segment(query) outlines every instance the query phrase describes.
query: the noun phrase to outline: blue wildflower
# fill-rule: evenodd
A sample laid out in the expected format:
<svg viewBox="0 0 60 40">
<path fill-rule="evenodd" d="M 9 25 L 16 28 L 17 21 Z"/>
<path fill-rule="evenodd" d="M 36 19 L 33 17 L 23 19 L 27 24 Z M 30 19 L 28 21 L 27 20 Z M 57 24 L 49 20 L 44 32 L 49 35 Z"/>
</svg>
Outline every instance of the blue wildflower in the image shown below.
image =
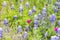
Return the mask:
<svg viewBox="0 0 60 40">
<path fill-rule="evenodd" d="M 28 36 L 28 33 L 26 32 L 24 32 L 23 37 L 25 40 Z"/>
<path fill-rule="evenodd" d="M 60 9 L 60 4 L 58 4 L 58 9 Z"/>
<path fill-rule="evenodd" d="M 11 7 L 12 10 L 14 10 L 14 4 L 12 4 Z"/>
<path fill-rule="evenodd" d="M 3 30 L 4 29 L 0 28 L 0 38 L 4 37 L 3 36 Z"/>
<path fill-rule="evenodd" d="M 59 37 L 57 36 L 51 36 L 51 40 L 59 40 Z"/>
<path fill-rule="evenodd" d="M 59 19 L 58 24 L 60 27 L 60 21 Z"/>
<path fill-rule="evenodd" d="M 32 12 L 36 12 L 36 6 L 33 6 L 32 11 Z"/>
<path fill-rule="evenodd" d="M 20 2 L 23 2 L 25 0 L 20 0 Z"/>
<path fill-rule="evenodd" d="M 32 14 L 32 10 L 29 10 L 29 11 L 28 15 L 31 16 Z"/>
<path fill-rule="evenodd" d="M 22 27 L 20 26 L 18 26 L 17 33 L 23 32 L 22 31 Z"/>
<path fill-rule="evenodd" d="M 56 15 L 54 14 L 53 13 L 50 17 L 50 22 L 54 22 L 56 19 Z"/>
<path fill-rule="evenodd" d="M 38 20 L 38 15 L 34 15 L 34 20 Z"/>
<path fill-rule="evenodd" d="M 43 11 L 45 11 L 46 13 L 47 10 L 45 6 L 43 9 Z"/>
<path fill-rule="evenodd" d="M 14 15 L 14 19 L 18 18 L 17 17 L 17 15 Z"/>
<path fill-rule="evenodd" d="M 8 19 L 4 19 L 4 24 L 7 25 L 8 23 Z"/>
<path fill-rule="evenodd" d="M 23 10 L 23 5 L 21 3 L 19 10 L 19 12 L 22 12 Z"/>
<path fill-rule="evenodd" d="M 3 3 L 4 8 L 7 4 L 7 2 L 5 0 Z"/>
<path fill-rule="evenodd" d="M 34 20 L 34 24 L 38 25 L 38 20 Z"/>
<path fill-rule="evenodd" d="M 44 11 L 42 11 L 42 16 L 47 16 L 47 13 Z"/>
<path fill-rule="evenodd" d="M 29 27 L 27 25 L 26 27 L 26 32 L 28 32 L 29 31 Z"/>
<path fill-rule="evenodd" d="M 48 32 L 47 32 L 44 34 L 45 38 L 48 36 Z"/>
<path fill-rule="evenodd" d="M 42 15 L 40 14 L 38 14 L 38 18 L 41 20 L 42 19 Z"/>
<path fill-rule="evenodd" d="M 26 2 L 26 6 L 28 9 L 29 5 L 29 4 L 30 3 Z"/>
</svg>

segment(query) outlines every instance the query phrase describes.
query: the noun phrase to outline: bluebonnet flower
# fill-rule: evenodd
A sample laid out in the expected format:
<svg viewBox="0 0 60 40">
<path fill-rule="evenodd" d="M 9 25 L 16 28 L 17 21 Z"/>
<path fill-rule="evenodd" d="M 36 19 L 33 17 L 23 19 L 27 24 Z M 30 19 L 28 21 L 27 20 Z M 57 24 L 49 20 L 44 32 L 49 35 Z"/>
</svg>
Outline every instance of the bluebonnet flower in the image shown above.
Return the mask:
<svg viewBox="0 0 60 40">
<path fill-rule="evenodd" d="M 26 6 L 28 9 L 29 5 L 29 2 L 26 2 Z"/>
<path fill-rule="evenodd" d="M 6 5 L 7 7 L 7 2 L 5 0 L 3 3 L 4 8 Z"/>
<path fill-rule="evenodd" d="M 28 15 L 31 16 L 32 14 L 32 10 L 29 10 L 29 11 Z"/>
<path fill-rule="evenodd" d="M 55 6 L 58 6 L 59 3 L 57 2 L 56 1 Z"/>
<path fill-rule="evenodd" d="M 38 14 L 38 18 L 41 20 L 42 19 L 42 15 L 40 14 Z"/>
<path fill-rule="evenodd" d="M 23 5 L 21 3 L 19 10 L 19 12 L 22 12 L 23 10 Z"/>
<path fill-rule="evenodd" d="M 58 12 L 58 9 L 56 8 L 54 8 L 54 12 Z"/>
<path fill-rule="evenodd" d="M 5 18 L 4 20 L 4 24 L 7 25 L 8 25 L 8 19 Z"/>
<path fill-rule="evenodd" d="M 58 28 L 58 30 L 57 35 L 60 36 L 60 28 Z"/>
<path fill-rule="evenodd" d="M 26 32 L 24 32 L 23 37 L 25 40 L 28 36 L 28 33 Z"/>
<path fill-rule="evenodd" d="M 59 19 L 58 24 L 60 27 L 60 21 Z"/>
<path fill-rule="evenodd" d="M 50 17 L 50 22 L 55 22 L 56 18 L 56 15 L 54 14 L 53 13 Z"/>
<path fill-rule="evenodd" d="M 60 4 L 58 4 L 58 9 L 60 9 Z"/>
<path fill-rule="evenodd" d="M 20 26 L 18 26 L 17 33 L 23 32 L 22 31 L 22 27 Z"/>
<path fill-rule="evenodd" d="M 47 10 L 45 6 L 43 9 L 43 11 L 45 11 L 46 13 Z"/>
<path fill-rule="evenodd" d="M 3 36 L 3 30 L 4 29 L 0 28 L 0 38 L 4 37 Z"/>
<path fill-rule="evenodd" d="M 26 32 L 28 32 L 29 31 L 29 27 L 27 25 L 26 27 Z"/>
<path fill-rule="evenodd" d="M 44 11 L 42 11 L 42 16 L 47 16 L 47 13 Z"/>
<path fill-rule="evenodd" d="M 36 6 L 33 6 L 32 11 L 32 12 L 36 12 Z"/>
<path fill-rule="evenodd" d="M 38 25 L 38 20 L 34 20 L 34 24 Z"/>
<path fill-rule="evenodd" d="M 34 29 L 38 29 L 38 25 L 34 24 Z"/>
<path fill-rule="evenodd" d="M 18 18 L 17 17 L 17 15 L 14 15 L 14 19 Z"/>
<path fill-rule="evenodd" d="M 23 2 L 25 0 L 20 0 L 20 2 Z"/>
<path fill-rule="evenodd" d="M 57 36 L 51 36 L 51 40 L 59 40 L 59 37 Z"/>
<path fill-rule="evenodd" d="M 58 8 L 57 10 L 56 6 L 52 6 L 52 7 L 54 11 L 54 12 L 58 12 Z"/>
<path fill-rule="evenodd" d="M 45 38 L 48 36 L 48 32 L 47 32 L 44 34 Z"/>
<path fill-rule="evenodd" d="M 34 20 L 38 20 L 38 15 L 34 15 Z"/>
<path fill-rule="evenodd" d="M 12 4 L 11 7 L 12 10 L 14 10 L 14 4 Z"/>
</svg>

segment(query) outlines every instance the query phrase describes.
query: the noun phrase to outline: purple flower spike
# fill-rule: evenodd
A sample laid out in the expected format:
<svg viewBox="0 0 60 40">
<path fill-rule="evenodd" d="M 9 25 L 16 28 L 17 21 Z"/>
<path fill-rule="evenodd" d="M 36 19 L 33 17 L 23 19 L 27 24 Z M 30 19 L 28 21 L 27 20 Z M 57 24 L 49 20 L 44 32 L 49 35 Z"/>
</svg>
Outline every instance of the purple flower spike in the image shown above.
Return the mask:
<svg viewBox="0 0 60 40">
<path fill-rule="evenodd" d="M 45 38 L 48 36 L 48 32 L 47 32 L 44 34 Z"/>
<path fill-rule="evenodd" d="M 7 25 L 8 23 L 8 19 L 4 19 L 4 24 Z"/>
<path fill-rule="evenodd" d="M 60 4 L 58 4 L 58 9 L 60 9 Z"/>
<path fill-rule="evenodd" d="M 17 15 L 15 15 L 14 18 L 15 20 L 17 17 Z"/>
<path fill-rule="evenodd" d="M 58 12 L 58 9 L 56 8 L 54 8 L 54 12 Z"/>
<path fill-rule="evenodd" d="M 28 9 L 29 5 L 29 4 L 30 3 L 26 2 L 26 6 Z"/>
<path fill-rule="evenodd" d="M 28 36 L 28 33 L 26 32 L 24 32 L 23 37 L 25 40 Z"/>
<path fill-rule="evenodd" d="M 25 0 L 20 0 L 20 2 L 23 2 Z"/>
<path fill-rule="evenodd" d="M 26 30 L 28 33 L 29 29 L 29 28 L 30 27 L 26 26 Z"/>
<path fill-rule="evenodd" d="M 44 11 L 42 11 L 42 16 L 47 16 L 47 13 Z"/>
<path fill-rule="evenodd" d="M 58 24 L 60 27 L 60 21 L 59 19 Z"/>
<path fill-rule="evenodd" d="M 38 25 L 34 24 L 34 29 L 38 29 Z"/>
<path fill-rule="evenodd" d="M 0 28 L 0 38 L 4 37 L 3 36 L 3 30 L 4 29 Z"/>
<path fill-rule="evenodd" d="M 59 37 L 57 36 L 51 36 L 51 40 L 59 40 Z"/>
<path fill-rule="evenodd" d="M 22 12 L 23 11 L 23 7 L 21 3 L 19 10 L 19 12 Z"/>
<path fill-rule="evenodd" d="M 42 15 L 40 14 L 38 14 L 38 18 L 41 20 L 42 19 Z"/>
<path fill-rule="evenodd" d="M 31 16 L 32 15 L 32 11 L 30 9 L 28 15 Z"/>
<path fill-rule="evenodd" d="M 34 15 L 34 20 L 38 20 L 38 15 Z"/>
<path fill-rule="evenodd" d="M 34 24 L 38 25 L 38 20 L 34 20 Z"/>
<path fill-rule="evenodd" d="M 50 17 L 50 22 L 55 22 L 56 18 L 56 15 L 54 14 L 53 13 Z"/>
<path fill-rule="evenodd" d="M 14 10 L 14 4 L 12 4 L 11 7 L 12 10 Z"/>
<path fill-rule="evenodd" d="M 33 6 L 32 11 L 32 12 L 36 12 L 36 6 Z"/>
<path fill-rule="evenodd" d="M 56 1 L 55 6 L 58 6 L 59 3 L 57 2 Z"/>
<path fill-rule="evenodd" d="M 18 27 L 17 33 L 18 33 L 22 32 L 22 28 L 23 27 L 19 26 Z"/>
<path fill-rule="evenodd" d="M 47 10 L 45 6 L 43 9 L 43 11 L 45 11 L 46 13 Z"/>
<path fill-rule="evenodd" d="M 4 8 L 7 4 L 7 2 L 5 0 L 3 3 Z"/>
<path fill-rule="evenodd" d="M 57 31 L 59 37 L 60 35 L 60 28 L 58 28 L 58 33 Z"/>
</svg>

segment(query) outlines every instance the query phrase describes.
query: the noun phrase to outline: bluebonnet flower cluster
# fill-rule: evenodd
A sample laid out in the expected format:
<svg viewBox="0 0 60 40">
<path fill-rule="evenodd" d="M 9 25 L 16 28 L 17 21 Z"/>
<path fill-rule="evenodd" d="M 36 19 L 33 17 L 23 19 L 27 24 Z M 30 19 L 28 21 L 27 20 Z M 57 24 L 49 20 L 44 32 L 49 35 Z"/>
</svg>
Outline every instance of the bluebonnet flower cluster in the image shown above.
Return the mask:
<svg viewBox="0 0 60 40">
<path fill-rule="evenodd" d="M 14 4 L 12 4 L 11 7 L 12 10 L 14 10 Z"/>
<path fill-rule="evenodd" d="M 60 27 L 60 20 L 58 20 L 58 24 Z"/>
<path fill-rule="evenodd" d="M 3 36 L 3 30 L 4 29 L 0 28 L 0 38 L 4 37 Z"/>
<path fill-rule="evenodd" d="M 29 2 L 26 2 L 26 8 L 29 8 Z"/>
<path fill-rule="evenodd" d="M 29 31 L 29 27 L 27 25 L 26 27 L 26 32 L 28 32 Z"/>
<path fill-rule="evenodd" d="M 36 12 L 36 6 L 33 6 L 32 11 L 32 12 Z"/>
<path fill-rule="evenodd" d="M 22 31 L 22 27 L 20 26 L 18 26 L 17 33 L 23 32 Z"/>
<path fill-rule="evenodd" d="M 7 2 L 5 0 L 3 3 L 4 8 L 6 5 L 7 7 Z"/>
<path fill-rule="evenodd" d="M 54 14 L 53 13 L 50 17 L 50 22 L 55 22 L 56 18 L 56 15 Z"/>
<path fill-rule="evenodd" d="M 23 5 L 21 3 L 19 10 L 19 12 L 22 12 L 23 10 Z"/>
<path fill-rule="evenodd" d="M 34 18 L 34 28 L 37 29 L 38 27 L 38 15 L 35 15 Z"/>
<path fill-rule="evenodd" d="M 28 33 L 26 32 L 24 32 L 23 37 L 25 40 L 28 36 Z"/>
<path fill-rule="evenodd" d="M 32 14 L 32 10 L 29 10 L 28 15 L 31 16 Z"/>
<path fill-rule="evenodd" d="M 47 12 L 45 11 L 47 11 L 46 7 L 44 7 L 42 12 L 42 16 L 47 16 Z"/>
<path fill-rule="evenodd" d="M 8 25 L 8 19 L 5 18 L 4 20 L 4 24 L 7 25 Z"/>
<path fill-rule="evenodd" d="M 59 37 L 57 36 L 51 36 L 51 40 L 59 40 Z"/>
<path fill-rule="evenodd" d="M 14 15 L 14 19 L 17 19 L 17 15 Z"/>
</svg>

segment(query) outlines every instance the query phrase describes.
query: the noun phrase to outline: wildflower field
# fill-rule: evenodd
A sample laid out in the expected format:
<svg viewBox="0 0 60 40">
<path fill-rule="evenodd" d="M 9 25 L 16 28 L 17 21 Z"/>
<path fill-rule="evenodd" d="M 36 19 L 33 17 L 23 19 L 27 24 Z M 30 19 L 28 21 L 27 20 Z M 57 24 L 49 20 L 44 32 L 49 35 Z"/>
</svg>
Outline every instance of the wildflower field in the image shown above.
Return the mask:
<svg viewBox="0 0 60 40">
<path fill-rule="evenodd" d="M 60 40 L 60 0 L 0 0 L 0 40 Z"/>
</svg>

